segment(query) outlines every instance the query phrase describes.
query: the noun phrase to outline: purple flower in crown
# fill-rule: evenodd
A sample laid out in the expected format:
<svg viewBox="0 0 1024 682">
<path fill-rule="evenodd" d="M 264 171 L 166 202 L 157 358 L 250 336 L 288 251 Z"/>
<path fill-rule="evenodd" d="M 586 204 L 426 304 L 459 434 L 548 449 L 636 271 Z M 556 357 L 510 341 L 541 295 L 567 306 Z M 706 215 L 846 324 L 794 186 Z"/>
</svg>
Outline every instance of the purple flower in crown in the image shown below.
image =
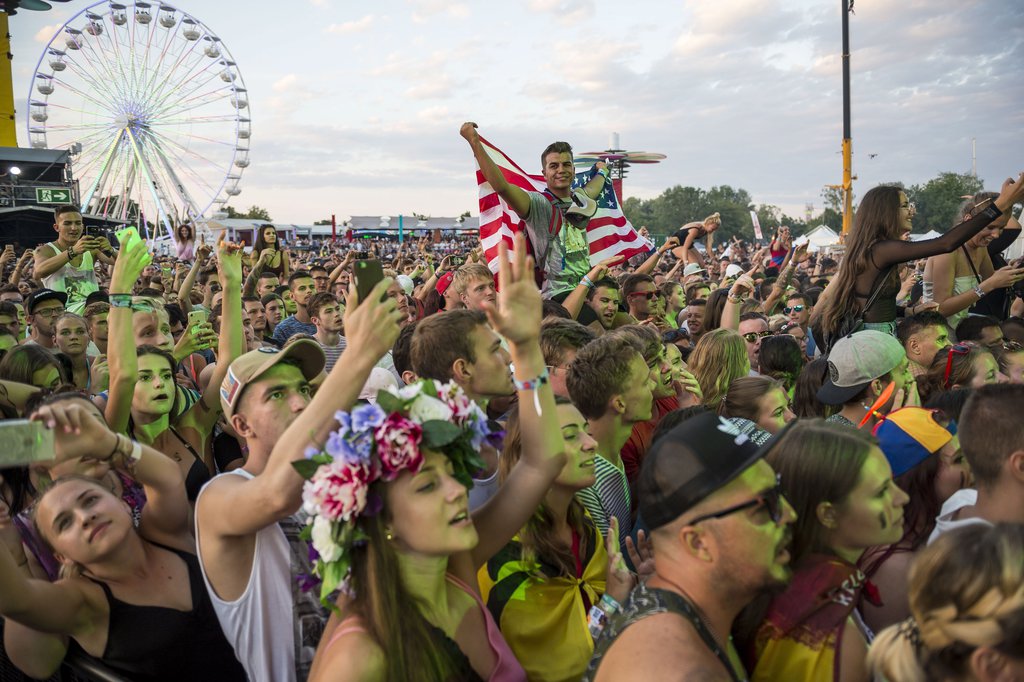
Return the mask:
<svg viewBox="0 0 1024 682">
<path fill-rule="evenodd" d="M 354 432 L 361 433 L 368 430 L 376 429 L 384 422 L 386 415 L 382 409 L 374 404 L 357 406 L 351 413 L 351 427 Z"/>
<path fill-rule="evenodd" d="M 337 431 L 338 437 L 345 437 L 351 429 L 351 417 L 349 412 L 339 410 L 334 415 L 339 424 L 339 428 Z"/>
</svg>

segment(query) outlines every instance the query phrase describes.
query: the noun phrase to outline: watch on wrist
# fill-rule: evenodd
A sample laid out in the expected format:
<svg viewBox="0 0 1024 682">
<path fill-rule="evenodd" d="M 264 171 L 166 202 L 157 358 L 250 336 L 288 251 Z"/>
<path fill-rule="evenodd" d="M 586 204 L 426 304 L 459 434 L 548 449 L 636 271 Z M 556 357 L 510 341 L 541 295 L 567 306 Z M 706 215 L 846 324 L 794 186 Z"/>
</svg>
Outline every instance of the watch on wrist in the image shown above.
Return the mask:
<svg viewBox="0 0 1024 682">
<path fill-rule="evenodd" d="M 69 261 L 73 260 L 76 256 L 77 255 L 73 247 L 73 246 L 67 248 L 66 252 Z"/>
<path fill-rule="evenodd" d="M 983 298 L 987 294 L 980 285 L 973 287 L 973 291 L 977 296 L 979 300 Z"/>
</svg>

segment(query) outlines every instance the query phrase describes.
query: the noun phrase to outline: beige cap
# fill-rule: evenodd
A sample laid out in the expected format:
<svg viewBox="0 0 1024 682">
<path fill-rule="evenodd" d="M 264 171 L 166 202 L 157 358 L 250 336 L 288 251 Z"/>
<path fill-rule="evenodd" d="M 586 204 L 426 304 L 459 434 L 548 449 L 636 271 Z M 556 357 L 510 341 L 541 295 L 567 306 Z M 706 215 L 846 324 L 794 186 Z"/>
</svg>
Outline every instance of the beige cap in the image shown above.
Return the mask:
<svg viewBox="0 0 1024 682">
<path fill-rule="evenodd" d="M 230 419 L 246 386 L 258 378 L 272 367 L 289 358 L 296 360 L 306 380 L 311 381 L 316 378 L 325 367 L 325 356 L 319 344 L 312 340 L 301 339 L 288 345 L 284 350 L 262 347 L 244 354 L 232 362 L 220 387 L 220 398 L 226 419 Z"/>
</svg>

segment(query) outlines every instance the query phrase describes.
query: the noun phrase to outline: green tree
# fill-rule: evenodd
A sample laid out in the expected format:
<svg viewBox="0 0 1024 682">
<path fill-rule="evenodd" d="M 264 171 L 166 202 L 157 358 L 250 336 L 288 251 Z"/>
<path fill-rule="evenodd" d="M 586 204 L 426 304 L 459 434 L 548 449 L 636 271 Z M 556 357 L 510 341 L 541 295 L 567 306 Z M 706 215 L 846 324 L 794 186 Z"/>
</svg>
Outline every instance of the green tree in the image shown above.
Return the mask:
<svg viewBox="0 0 1024 682">
<path fill-rule="evenodd" d="M 930 230 L 944 232 L 958 222 L 957 210 L 964 197 L 973 195 L 983 190 L 984 182 L 969 173 L 944 172 L 922 185 L 913 185 L 905 190 L 909 200 L 915 204 L 916 213 L 913 219 L 913 228 L 915 232 L 926 232 Z"/>
</svg>

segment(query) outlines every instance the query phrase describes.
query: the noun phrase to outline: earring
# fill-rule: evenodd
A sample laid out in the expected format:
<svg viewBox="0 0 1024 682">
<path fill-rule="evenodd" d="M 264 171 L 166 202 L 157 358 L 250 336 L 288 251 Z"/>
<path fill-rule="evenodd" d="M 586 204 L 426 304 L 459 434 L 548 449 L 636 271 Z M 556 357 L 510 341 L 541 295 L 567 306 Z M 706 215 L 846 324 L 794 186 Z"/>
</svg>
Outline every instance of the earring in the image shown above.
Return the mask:
<svg viewBox="0 0 1024 682">
<path fill-rule="evenodd" d="M 386 540 L 388 541 L 392 541 L 393 539 L 393 534 L 391 530 L 387 529 L 385 533 Z"/>
</svg>

